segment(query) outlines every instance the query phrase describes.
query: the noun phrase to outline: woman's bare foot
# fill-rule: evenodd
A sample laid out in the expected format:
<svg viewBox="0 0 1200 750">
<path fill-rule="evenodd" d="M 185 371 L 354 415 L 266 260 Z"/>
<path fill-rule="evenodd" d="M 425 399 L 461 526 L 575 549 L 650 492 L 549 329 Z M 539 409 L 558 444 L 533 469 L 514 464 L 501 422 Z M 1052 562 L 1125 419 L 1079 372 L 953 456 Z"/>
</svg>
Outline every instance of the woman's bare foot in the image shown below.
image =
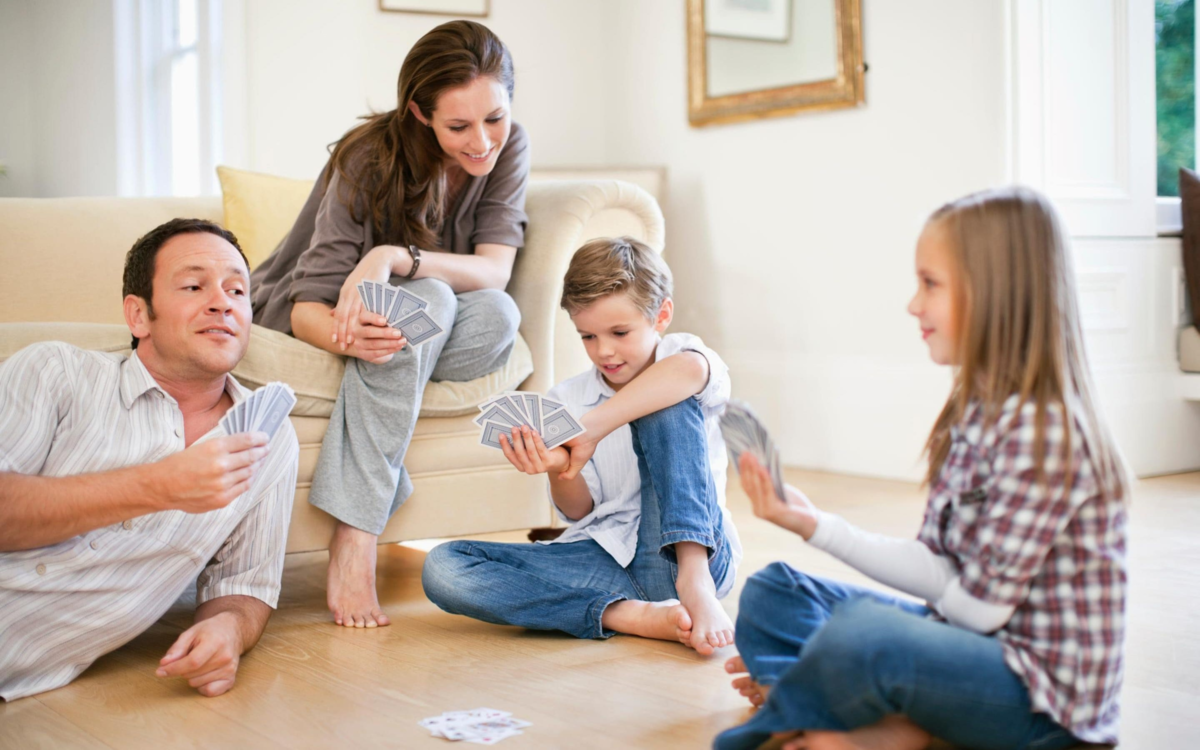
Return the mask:
<svg viewBox="0 0 1200 750">
<path fill-rule="evenodd" d="M 377 554 L 377 536 L 343 523 L 339 522 L 330 543 L 330 557 L 327 578 L 327 603 L 336 624 L 348 627 L 365 627 L 370 628 L 389 625 L 390 621 L 380 608 L 375 587 L 375 573 Z"/>
<path fill-rule="evenodd" d="M 692 621 L 688 612 L 678 600 L 667 600 L 659 602 L 648 602 L 636 600 L 622 600 L 611 605 L 606 609 L 602 617 L 602 625 L 607 629 L 631 635 L 662 640 L 675 641 L 688 644 L 692 634 Z"/>
<path fill-rule="evenodd" d="M 759 707 L 765 703 L 769 693 L 770 687 L 766 685 L 762 685 L 754 681 L 752 677 L 748 674 L 748 670 L 741 656 L 735 656 L 726 661 L 725 668 L 728 673 L 742 675 L 732 680 L 732 686 L 754 706 Z"/>
<path fill-rule="evenodd" d="M 717 649 L 734 644 L 734 625 L 717 598 L 715 585 L 708 566 L 708 549 L 702 545 L 690 542 L 684 542 L 674 545 L 679 566 L 676 587 L 681 602 L 691 616 L 692 622 L 692 635 L 689 645 L 702 655 L 710 655 Z"/>
<path fill-rule="evenodd" d="M 890 715 L 874 724 L 847 732 L 809 731 L 794 735 L 782 745 L 781 750 L 923 750 L 928 747 L 932 739 L 931 735 L 901 715 Z"/>
</svg>

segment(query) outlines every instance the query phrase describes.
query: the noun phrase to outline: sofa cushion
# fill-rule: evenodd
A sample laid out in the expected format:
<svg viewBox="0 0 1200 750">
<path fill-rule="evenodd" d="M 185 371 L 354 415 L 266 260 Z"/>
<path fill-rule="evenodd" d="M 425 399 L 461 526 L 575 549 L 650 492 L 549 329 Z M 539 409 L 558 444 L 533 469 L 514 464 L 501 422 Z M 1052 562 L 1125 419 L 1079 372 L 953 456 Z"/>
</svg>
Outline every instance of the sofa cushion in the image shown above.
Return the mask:
<svg viewBox="0 0 1200 750">
<path fill-rule="evenodd" d="M 1186 372 L 1200 373 L 1200 334 L 1194 326 L 1188 326 L 1180 330 L 1179 339 L 1179 359 L 1181 369 Z"/>
<path fill-rule="evenodd" d="M 217 171 L 222 191 L 224 214 L 224 226 L 236 235 L 252 270 L 268 257 L 291 229 L 313 187 L 314 180 L 299 180 L 219 166 Z"/>
<path fill-rule="evenodd" d="M 285 334 L 255 325 L 252 329 L 250 349 L 232 373 L 247 387 L 255 388 L 274 380 L 286 381 L 296 391 L 297 403 L 291 412 L 292 416 L 329 417 L 339 390 L 344 366 L 344 358 L 320 350 Z M 484 377 L 465 382 L 429 382 L 425 388 L 420 417 L 444 417 L 471 413 L 491 395 L 516 388 L 533 372 L 532 355 L 524 339 L 518 334 L 510 357 L 502 368 Z M 0 323 L 0 362 L 32 343 L 51 340 L 62 341 L 86 349 L 114 352 L 129 352 L 131 340 L 128 328 L 123 325 L 76 323 Z"/>
</svg>

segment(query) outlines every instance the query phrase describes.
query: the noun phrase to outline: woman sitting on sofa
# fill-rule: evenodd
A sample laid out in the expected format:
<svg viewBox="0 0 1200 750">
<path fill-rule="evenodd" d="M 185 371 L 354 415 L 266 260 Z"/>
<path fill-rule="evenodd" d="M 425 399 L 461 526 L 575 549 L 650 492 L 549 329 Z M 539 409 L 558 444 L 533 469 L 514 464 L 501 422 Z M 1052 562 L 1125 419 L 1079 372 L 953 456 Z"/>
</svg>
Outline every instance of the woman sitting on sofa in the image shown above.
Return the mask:
<svg viewBox="0 0 1200 750">
<path fill-rule="evenodd" d="M 518 308 L 505 291 L 527 223 L 524 206 L 530 161 L 528 135 L 509 118 L 514 73 L 508 49 L 489 29 L 471 21 L 453 21 L 433 29 L 414 45 L 401 66 L 396 110 L 369 115 L 332 147 L 331 156 L 289 235 L 252 276 L 254 321 L 346 358 L 345 372 L 319 458 L 308 500 L 339 520 L 330 545 L 327 598 L 336 623 L 357 628 L 389 625 L 375 591 L 376 538 L 413 489 L 403 463 L 417 418 L 427 380 L 470 381 L 501 368 L 510 356 L 519 322 Z M 427 311 L 447 333 L 413 347 L 381 317 L 365 310 L 355 286 L 363 280 L 396 283 L 429 302 Z"/>
</svg>

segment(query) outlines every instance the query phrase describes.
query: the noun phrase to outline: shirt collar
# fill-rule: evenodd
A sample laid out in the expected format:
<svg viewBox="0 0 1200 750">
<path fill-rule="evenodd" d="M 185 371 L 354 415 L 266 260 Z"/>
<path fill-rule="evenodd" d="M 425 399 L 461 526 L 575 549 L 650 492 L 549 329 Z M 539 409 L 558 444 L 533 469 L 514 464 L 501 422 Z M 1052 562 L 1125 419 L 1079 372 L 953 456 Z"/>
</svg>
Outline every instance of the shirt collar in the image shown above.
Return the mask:
<svg viewBox="0 0 1200 750">
<path fill-rule="evenodd" d="M 143 395 L 152 390 L 157 390 L 167 399 L 174 402 L 173 397 L 162 388 L 141 362 L 135 349 L 122 365 L 119 386 L 122 403 L 126 409 L 131 409 L 134 403 Z M 248 390 L 239 383 L 231 374 L 226 374 L 225 390 L 235 403 L 239 402 L 248 394 Z"/>
<path fill-rule="evenodd" d="M 615 395 L 615 391 L 611 386 L 604 378 L 599 368 L 593 366 L 593 377 L 585 380 L 582 396 L 583 405 L 588 406 L 595 406 L 603 399 L 611 398 Z"/>
</svg>

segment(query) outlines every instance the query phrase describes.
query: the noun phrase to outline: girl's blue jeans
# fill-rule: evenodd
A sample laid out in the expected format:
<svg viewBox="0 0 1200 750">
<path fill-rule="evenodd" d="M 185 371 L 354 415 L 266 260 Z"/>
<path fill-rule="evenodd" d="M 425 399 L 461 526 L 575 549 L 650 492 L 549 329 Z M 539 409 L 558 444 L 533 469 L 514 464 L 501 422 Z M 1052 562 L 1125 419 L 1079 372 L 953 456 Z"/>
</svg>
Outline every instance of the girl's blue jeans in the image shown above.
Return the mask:
<svg viewBox="0 0 1200 750">
<path fill-rule="evenodd" d="M 601 626 L 605 608 L 621 600 L 659 601 L 677 598 L 675 583 L 677 570 L 673 544 L 692 541 L 709 548 L 709 569 L 719 590 L 731 571 L 731 554 L 708 460 L 708 449 L 703 415 L 696 399 L 691 398 L 629 423 L 641 478 L 641 508 L 636 553 L 628 567 L 622 567 L 593 539 L 550 545 L 453 541 L 435 547 L 427 556 L 421 577 L 427 597 L 444 611 L 494 623 L 544 630 L 560 630 L 580 638 L 607 638 L 615 633 Z"/>
<path fill-rule="evenodd" d="M 757 748 L 774 733 L 801 730 L 847 731 L 876 723 L 887 715 L 901 714 L 932 735 L 958 746 L 988 750 L 1068 748 L 1078 740 L 1046 714 L 1033 711 L 1026 686 L 1006 664 L 999 640 L 928 618 L 928 607 L 854 586 L 806 575 L 782 563 L 774 563 L 748 579 L 741 596 L 736 627 L 736 644 L 753 680 L 771 687 L 766 704 L 746 723 L 718 735 L 713 746 L 719 750 Z"/>
</svg>

